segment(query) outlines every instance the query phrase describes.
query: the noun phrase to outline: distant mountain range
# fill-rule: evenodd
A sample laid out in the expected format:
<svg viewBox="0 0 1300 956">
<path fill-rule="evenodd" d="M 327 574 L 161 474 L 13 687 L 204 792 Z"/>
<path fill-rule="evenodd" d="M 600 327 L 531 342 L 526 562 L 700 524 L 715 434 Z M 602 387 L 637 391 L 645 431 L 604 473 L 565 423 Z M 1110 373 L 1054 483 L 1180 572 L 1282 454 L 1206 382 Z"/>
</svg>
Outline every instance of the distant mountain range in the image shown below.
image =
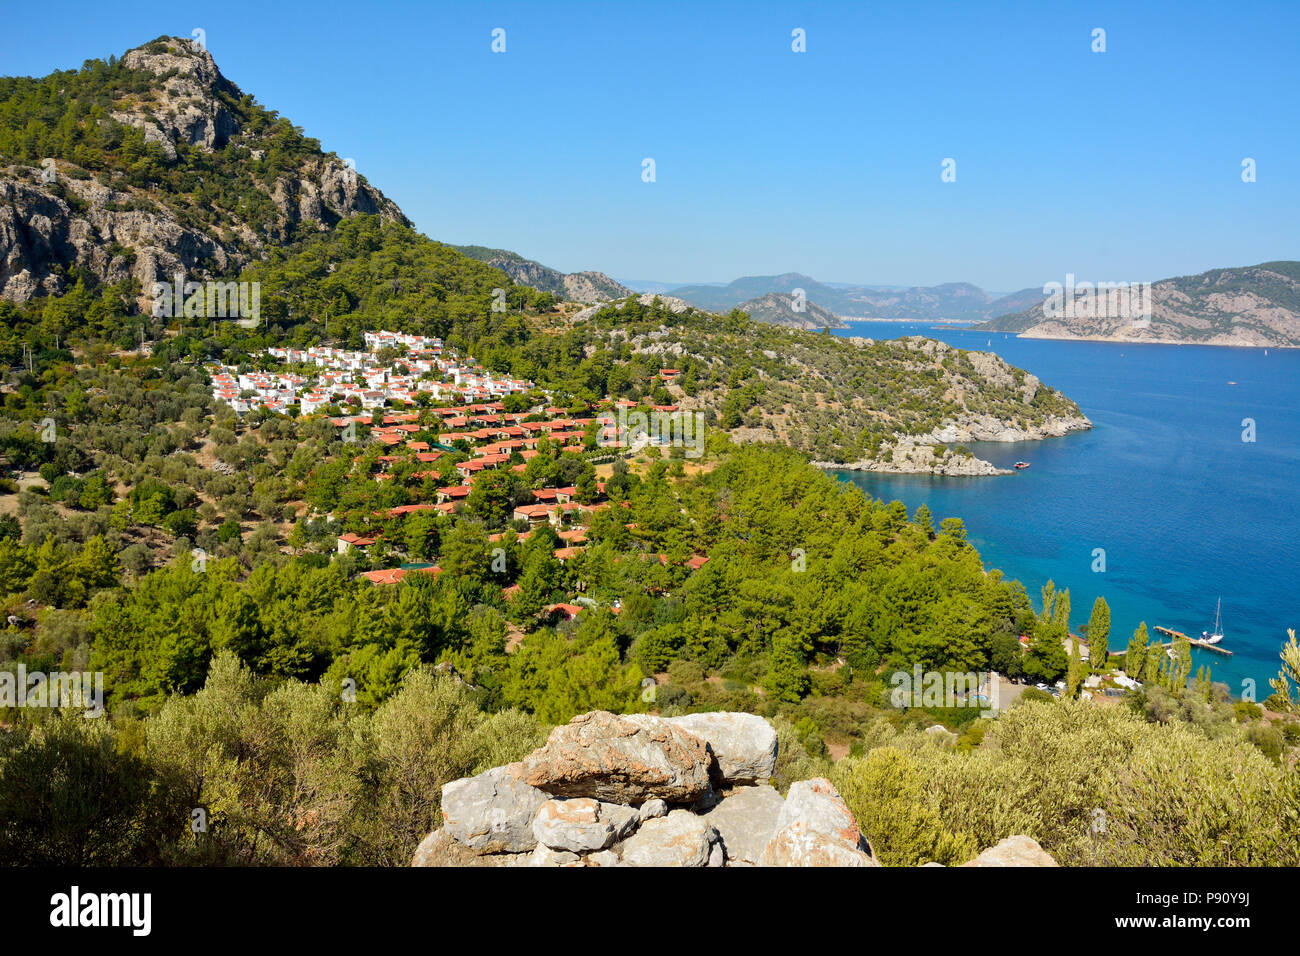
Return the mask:
<svg viewBox="0 0 1300 956">
<path fill-rule="evenodd" d="M 1300 346 L 1300 261 L 1275 261 L 1247 267 L 1214 269 L 1200 274 L 1165 279 L 1150 283 L 1150 295 L 1128 292 L 1128 309 L 1121 308 L 1118 296 L 1108 296 L 1108 304 L 1099 296 L 1074 295 L 1075 307 L 1063 315 L 1069 296 L 1063 288 L 1060 309 L 1053 309 L 1040 289 L 1034 304 L 975 327 L 983 330 L 1013 332 L 1027 338 L 1056 338 L 1242 346 Z M 1149 315 L 1139 314 L 1138 299 L 1144 308 L 1149 300 Z"/>
<path fill-rule="evenodd" d="M 589 271 L 566 274 L 507 250 L 471 245 L 462 245 L 453 247 L 466 256 L 486 263 L 505 272 L 516 283 L 530 286 L 540 291 L 552 293 L 561 299 L 588 304 L 624 298 L 635 293 L 601 272 Z"/>
<path fill-rule="evenodd" d="M 794 289 L 802 289 L 807 301 L 844 318 L 927 319 L 981 320 L 1027 307 L 1043 298 L 1041 288 L 1032 288 L 1000 297 L 970 283 L 950 283 L 929 287 L 874 286 L 823 283 L 797 272 L 780 275 L 743 277 L 725 285 L 695 284 L 668 290 L 668 294 L 686 301 L 699 308 L 724 312 L 770 293 L 792 294 Z"/>
</svg>

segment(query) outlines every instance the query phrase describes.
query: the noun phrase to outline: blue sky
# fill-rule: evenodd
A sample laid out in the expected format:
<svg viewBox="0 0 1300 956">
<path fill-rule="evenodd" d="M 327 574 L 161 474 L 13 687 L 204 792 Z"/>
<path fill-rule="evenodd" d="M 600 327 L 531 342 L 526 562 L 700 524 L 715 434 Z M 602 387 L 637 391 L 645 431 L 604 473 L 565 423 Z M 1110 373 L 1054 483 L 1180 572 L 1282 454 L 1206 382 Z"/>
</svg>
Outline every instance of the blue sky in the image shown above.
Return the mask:
<svg viewBox="0 0 1300 956">
<path fill-rule="evenodd" d="M 187 36 L 199 26 L 223 74 L 345 158 L 402 207 L 422 231 L 439 240 L 507 247 L 562 270 L 598 269 L 620 278 L 722 282 L 743 275 L 801 271 L 822 280 L 908 285 L 967 280 L 1003 292 L 1075 275 L 1096 281 L 1143 280 L 1300 256 L 1300 55 L 1300 3 L 857 3 L 574 3 L 128 3 L 50 1 L 5 4 L 0 73 L 38 75 L 123 51 L 164 33 Z M 1257 160 L 1257 182 L 1240 181 L 1244 157 Z M 791 52 L 792 29 L 806 30 L 807 53 Z M 956 159 L 956 183 L 941 183 L 941 161 Z M 491 52 L 491 30 L 506 30 L 506 53 Z M 1092 53 L 1092 30 L 1106 29 L 1106 53 Z M 642 159 L 655 159 L 657 181 L 642 182 Z"/>
</svg>

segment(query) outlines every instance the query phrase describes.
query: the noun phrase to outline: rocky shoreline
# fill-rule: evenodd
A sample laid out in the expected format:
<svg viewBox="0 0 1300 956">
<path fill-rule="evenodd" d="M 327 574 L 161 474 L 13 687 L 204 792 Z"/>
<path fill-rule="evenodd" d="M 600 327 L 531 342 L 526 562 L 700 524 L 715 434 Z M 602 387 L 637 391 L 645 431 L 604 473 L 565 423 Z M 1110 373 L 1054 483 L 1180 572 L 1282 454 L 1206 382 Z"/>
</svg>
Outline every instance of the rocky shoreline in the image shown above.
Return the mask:
<svg viewBox="0 0 1300 956">
<path fill-rule="evenodd" d="M 1013 426 L 991 416 L 975 416 L 961 422 L 949 423 L 921 436 L 899 436 L 892 445 L 887 444 L 876 458 L 844 463 L 813 461 L 814 466 L 828 470 L 859 471 L 890 474 L 927 474 L 944 477 L 981 477 L 1013 474 L 1012 470 L 998 467 L 973 455 L 958 455 L 951 447 L 936 455 L 936 446 L 972 442 L 1014 442 L 1043 440 L 1093 428 L 1092 422 L 1082 414 L 1075 416 L 1052 416 L 1042 424 L 1025 427 Z"/>
</svg>

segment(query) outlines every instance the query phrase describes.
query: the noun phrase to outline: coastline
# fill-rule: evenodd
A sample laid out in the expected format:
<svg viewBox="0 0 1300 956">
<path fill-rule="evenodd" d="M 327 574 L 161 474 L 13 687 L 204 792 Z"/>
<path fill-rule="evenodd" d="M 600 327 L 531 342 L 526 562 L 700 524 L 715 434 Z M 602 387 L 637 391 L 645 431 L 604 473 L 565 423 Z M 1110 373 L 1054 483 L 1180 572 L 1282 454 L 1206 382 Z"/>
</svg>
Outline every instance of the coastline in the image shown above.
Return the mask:
<svg viewBox="0 0 1300 956">
<path fill-rule="evenodd" d="M 1251 349 L 1300 349 L 1300 345 L 1294 345 L 1267 343 L 1252 343 L 1236 341 L 1195 341 L 1179 339 L 1158 339 L 1137 337 L 1057 335 L 1016 333 L 1010 330 L 998 330 L 968 327 L 968 330 L 984 333 L 1009 335 L 1019 339 L 1043 341 L 1088 342 L 1123 344 L 1216 347 Z"/>
<path fill-rule="evenodd" d="M 1093 429 L 1093 422 L 1081 414 L 1068 416 L 1052 416 L 1044 423 L 1027 427 L 1015 426 L 990 417 L 978 417 L 959 423 L 949 423 L 923 435 L 898 436 L 893 444 L 884 446 L 881 456 L 842 463 L 812 460 L 811 464 L 824 470 L 858 471 L 891 474 L 933 475 L 939 477 L 988 477 L 1014 474 L 1013 469 L 999 468 L 990 462 L 972 455 L 959 455 L 946 445 L 970 442 L 991 442 L 1010 443 L 1062 437 L 1071 433 Z M 945 446 L 945 452 L 936 459 L 934 452 L 936 446 Z"/>
</svg>

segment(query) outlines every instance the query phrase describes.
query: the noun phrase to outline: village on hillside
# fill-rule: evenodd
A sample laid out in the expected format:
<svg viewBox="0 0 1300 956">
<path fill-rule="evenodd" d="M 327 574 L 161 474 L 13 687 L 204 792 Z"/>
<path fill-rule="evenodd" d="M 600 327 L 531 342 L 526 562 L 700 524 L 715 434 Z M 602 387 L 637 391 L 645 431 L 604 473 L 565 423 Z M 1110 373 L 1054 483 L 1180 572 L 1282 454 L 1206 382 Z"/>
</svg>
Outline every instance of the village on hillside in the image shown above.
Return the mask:
<svg viewBox="0 0 1300 956">
<path fill-rule="evenodd" d="M 529 462 L 541 454 L 574 453 L 583 459 L 583 475 L 574 483 L 529 487 L 522 500 L 508 509 L 506 528 L 487 537 L 494 546 L 510 533 L 516 542 L 526 541 L 539 527 L 549 527 L 560 541 L 552 556 L 562 565 L 582 553 L 592 516 L 612 506 L 605 493 L 606 482 L 593 480 L 595 468 L 648 446 L 670 444 L 665 434 L 629 429 L 614 413 L 638 408 L 638 402 L 606 400 L 580 409 L 551 406 L 550 396 L 527 381 L 497 376 L 447 347 L 436 337 L 383 331 L 364 333 L 365 349 L 354 351 L 318 346 L 303 349 L 269 348 L 265 353 L 285 369 L 260 371 L 217 365 L 210 367 L 213 397 L 242 416 L 259 408 L 272 414 L 325 415 L 345 442 L 357 441 L 360 453 L 353 458 L 349 480 L 404 481 L 414 501 L 374 512 L 373 529 L 343 531 L 337 535 L 336 554 L 355 553 L 381 566 L 358 575 L 377 585 L 397 584 L 411 574 L 441 574 L 442 568 L 403 547 L 404 534 L 393 525 L 423 512 L 455 518 L 462 513 L 478 480 L 506 469 L 526 480 Z M 573 619 L 590 603 L 577 595 L 582 583 L 575 582 L 571 599 L 545 607 L 544 616 Z M 693 554 L 682 562 L 687 573 L 702 567 L 708 557 Z M 678 405 L 652 405 L 647 408 L 656 415 L 677 415 Z M 679 375 L 678 369 L 659 369 L 658 379 L 668 385 Z M 507 602 L 521 589 L 517 583 L 502 590 Z M 667 566 L 670 557 L 660 553 L 657 560 Z M 351 408 L 354 414 L 332 413 Z"/>
</svg>

